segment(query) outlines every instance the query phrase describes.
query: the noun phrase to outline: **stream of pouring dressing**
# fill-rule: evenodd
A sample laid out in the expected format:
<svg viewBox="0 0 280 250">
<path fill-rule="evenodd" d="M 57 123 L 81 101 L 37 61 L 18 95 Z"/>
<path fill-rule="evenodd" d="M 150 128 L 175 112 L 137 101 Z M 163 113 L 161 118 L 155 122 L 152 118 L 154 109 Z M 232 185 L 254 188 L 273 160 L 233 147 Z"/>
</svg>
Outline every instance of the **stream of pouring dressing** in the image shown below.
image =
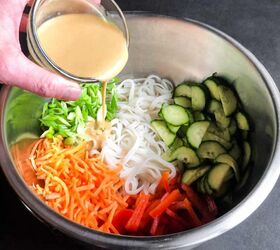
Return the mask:
<svg viewBox="0 0 280 250">
<path fill-rule="evenodd" d="M 45 22 L 39 27 L 37 32 L 39 40 L 43 49 L 50 59 L 61 68 L 69 73 L 76 76 L 88 78 L 94 78 L 102 81 L 102 122 L 99 122 L 99 126 L 103 130 L 105 129 L 106 107 L 106 81 L 119 74 L 124 67 L 128 59 L 128 52 L 127 43 L 123 33 L 117 26 L 103 18 L 92 14 L 67 14 L 52 18 Z"/>
</svg>

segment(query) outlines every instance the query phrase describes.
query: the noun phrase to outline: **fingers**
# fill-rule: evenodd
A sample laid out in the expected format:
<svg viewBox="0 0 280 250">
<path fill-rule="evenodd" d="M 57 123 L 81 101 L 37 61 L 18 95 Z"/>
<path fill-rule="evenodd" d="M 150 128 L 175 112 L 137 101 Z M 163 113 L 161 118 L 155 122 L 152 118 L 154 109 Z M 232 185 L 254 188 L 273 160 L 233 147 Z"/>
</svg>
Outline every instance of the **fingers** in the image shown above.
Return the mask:
<svg viewBox="0 0 280 250">
<path fill-rule="evenodd" d="M 41 96 L 48 97 L 53 97 L 58 99 L 69 100 L 74 100 L 78 99 L 81 93 L 81 89 L 78 84 L 67 80 L 38 66 L 27 59 L 24 55 L 20 53 L 17 57 L 10 54 L 9 58 L 6 62 L 5 73 L 6 82 L 4 78 L 4 82 L 10 85 L 14 85 L 24 89 L 35 93 Z M 0 69 L 0 74 L 4 74 L 1 71 L 1 66 Z"/>
</svg>

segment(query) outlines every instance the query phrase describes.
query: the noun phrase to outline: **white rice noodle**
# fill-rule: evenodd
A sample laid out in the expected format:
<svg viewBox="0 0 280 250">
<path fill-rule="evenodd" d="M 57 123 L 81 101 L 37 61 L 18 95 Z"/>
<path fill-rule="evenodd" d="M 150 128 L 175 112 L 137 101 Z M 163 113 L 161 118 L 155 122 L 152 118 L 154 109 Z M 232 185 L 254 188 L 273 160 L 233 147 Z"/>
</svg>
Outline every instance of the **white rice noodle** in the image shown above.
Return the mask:
<svg viewBox="0 0 280 250">
<path fill-rule="evenodd" d="M 121 177 L 125 179 L 125 191 L 129 194 L 136 194 L 143 190 L 146 193 L 154 193 L 164 171 L 169 171 L 172 179 L 176 174 L 176 169 L 174 165 L 164 160 L 159 156 L 167 149 L 163 141 L 160 140 L 150 125 L 151 120 L 156 118 L 163 103 L 168 103 L 172 96 L 173 85 L 170 81 L 151 74 L 149 77 L 141 79 L 129 79 L 124 81 L 118 86 L 119 100 L 119 111 L 116 119 L 112 120 L 112 131 L 103 148 L 101 154 L 109 166 L 113 167 L 120 163 L 123 167 L 121 173 Z"/>
</svg>

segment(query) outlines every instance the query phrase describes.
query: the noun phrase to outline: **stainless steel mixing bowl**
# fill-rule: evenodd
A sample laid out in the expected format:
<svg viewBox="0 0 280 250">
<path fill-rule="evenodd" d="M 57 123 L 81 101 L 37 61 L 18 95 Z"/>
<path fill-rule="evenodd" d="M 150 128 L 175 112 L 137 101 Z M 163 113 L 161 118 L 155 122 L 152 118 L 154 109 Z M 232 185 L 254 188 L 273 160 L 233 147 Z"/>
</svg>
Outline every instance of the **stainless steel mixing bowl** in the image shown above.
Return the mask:
<svg viewBox="0 0 280 250">
<path fill-rule="evenodd" d="M 184 232 L 160 237 L 134 237 L 110 235 L 94 231 L 67 220 L 50 209 L 39 200 L 29 189 L 13 163 L 8 146 L 24 133 L 28 132 L 39 135 L 38 119 L 44 99 L 14 88 L 4 87 L 1 92 L 0 100 L 1 114 L 1 148 L 0 153 L 1 165 L 5 174 L 11 185 L 25 205 L 38 217 L 52 226 L 69 235 L 86 243 L 111 249 L 130 248 L 144 249 L 149 248 L 158 249 L 191 248 L 221 234 L 235 226 L 248 217 L 265 199 L 273 187 L 280 173 L 279 134 L 279 118 L 280 102 L 278 90 L 269 74 L 258 60 L 247 50 L 234 40 L 221 32 L 209 26 L 190 20 L 181 20 L 160 16 L 134 15 L 128 14 L 127 19 L 131 37 L 130 59 L 122 76 L 145 76 L 151 73 L 155 73 L 163 77 L 168 77 L 176 83 L 186 79 L 199 81 L 216 72 L 230 79 L 236 88 L 247 111 L 250 115 L 254 124 L 252 139 L 254 165 L 251 175 L 247 184 L 240 194 L 235 198 L 235 202 L 230 210 L 212 222 L 198 228 Z"/>
</svg>

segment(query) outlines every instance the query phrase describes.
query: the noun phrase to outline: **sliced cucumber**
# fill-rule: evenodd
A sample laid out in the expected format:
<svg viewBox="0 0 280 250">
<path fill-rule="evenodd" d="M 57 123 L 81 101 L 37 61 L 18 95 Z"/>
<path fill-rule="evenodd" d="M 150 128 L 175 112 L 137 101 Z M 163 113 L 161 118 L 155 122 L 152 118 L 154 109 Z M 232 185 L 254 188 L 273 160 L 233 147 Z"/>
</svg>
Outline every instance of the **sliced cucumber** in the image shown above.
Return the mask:
<svg viewBox="0 0 280 250">
<path fill-rule="evenodd" d="M 184 82 L 180 84 L 175 88 L 174 95 L 175 97 L 182 96 L 189 97 L 190 99 L 192 95 L 192 91 L 191 87 L 188 82 Z"/>
<path fill-rule="evenodd" d="M 237 125 L 235 120 L 233 119 L 232 118 L 229 126 L 230 127 L 228 127 L 230 135 L 234 135 L 236 133 L 237 129 Z"/>
<path fill-rule="evenodd" d="M 225 182 L 228 181 L 229 178 L 232 174 L 232 170 L 230 166 L 226 164 L 217 164 L 211 169 L 208 175 L 208 183 L 211 189 L 216 190 L 214 191 L 219 191 Z"/>
<path fill-rule="evenodd" d="M 221 138 L 218 136 L 209 132 L 206 132 L 202 140 L 203 141 L 217 141 L 219 143 L 228 150 L 232 147 L 232 143 L 227 141 L 222 138 Z"/>
<path fill-rule="evenodd" d="M 210 78 L 206 80 L 205 79 L 204 83 L 207 87 L 210 93 L 211 97 L 219 101 L 220 100 L 219 89 L 218 91 L 218 86 L 217 82 Z"/>
<path fill-rule="evenodd" d="M 217 125 L 221 127 L 221 128 L 225 128 L 229 127 L 231 120 L 229 117 L 226 117 L 223 111 L 224 110 L 220 110 L 218 111 L 217 111 L 214 113 L 216 121 L 217 121 Z"/>
<path fill-rule="evenodd" d="M 194 116 L 194 120 L 197 121 L 204 121 L 206 119 L 204 114 L 202 112 L 196 111 L 195 111 L 193 115 Z"/>
<path fill-rule="evenodd" d="M 230 136 L 229 128 L 221 128 L 217 126 L 214 122 L 211 122 L 210 126 L 209 127 L 207 132 L 209 132 L 216 135 L 221 138 L 227 141 L 230 141 L 231 139 L 231 134 Z"/>
<path fill-rule="evenodd" d="M 186 137 L 184 137 L 183 139 L 182 137 L 183 144 L 184 146 L 189 147 L 190 147 L 190 145 Z"/>
<path fill-rule="evenodd" d="M 222 110 L 222 104 L 218 101 L 213 99 L 211 100 L 210 101 L 208 106 L 208 110 L 207 111 L 212 114 L 213 114 L 217 111 Z"/>
<path fill-rule="evenodd" d="M 177 133 L 178 137 L 181 138 L 185 138 L 186 137 L 186 133 L 188 129 L 188 126 L 187 125 L 184 125 L 180 126 L 180 128 Z"/>
<path fill-rule="evenodd" d="M 237 182 L 241 181 L 240 180 L 240 174 L 239 169 L 237 163 L 233 157 L 231 155 L 227 154 L 222 154 L 218 156 L 215 160 L 216 163 L 223 163 L 228 165 L 233 169 Z"/>
<path fill-rule="evenodd" d="M 167 123 L 167 126 L 170 131 L 175 134 L 177 133 L 177 132 L 180 128 L 180 126 L 174 126 L 171 124 Z"/>
<path fill-rule="evenodd" d="M 208 111 L 210 114 L 214 114 L 215 118 L 216 122 L 217 120 L 217 125 L 218 125 L 223 128 L 225 128 L 229 127 L 231 120 L 230 118 L 226 117 L 221 103 L 213 99 L 212 99 L 209 104 L 208 107 Z"/>
<path fill-rule="evenodd" d="M 174 98 L 174 103 L 185 108 L 190 108 L 192 106 L 191 103 L 191 99 L 183 96 L 179 96 Z"/>
<path fill-rule="evenodd" d="M 203 141 L 198 149 L 198 155 L 203 159 L 213 159 L 213 160 L 219 155 L 226 152 L 226 150 L 222 145 L 215 141 L 205 141 L 204 143 Z"/>
<path fill-rule="evenodd" d="M 164 107 L 168 106 L 168 104 L 164 104 L 166 103 L 162 104 L 160 111 L 159 110 L 158 114 L 161 119 L 163 119 L 162 111 Z"/>
<path fill-rule="evenodd" d="M 182 146 L 175 150 L 172 154 L 172 158 L 174 158 L 174 157 L 178 160 L 184 163 L 185 163 L 187 168 L 192 168 L 197 167 L 200 163 L 200 161 L 195 151 L 190 148 L 188 148 L 184 146 Z"/>
<path fill-rule="evenodd" d="M 207 191 L 204 184 L 205 180 L 205 176 L 203 176 L 200 180 L 199 178 L 199 182 L 201 193 L 205 193 L 203 194 L 207 193 Z"/>
<path fill-rule="evenodd" d="M 250 130 L 249 122 L 247 117 L 246 116 L 243 112 L 239 111 L 238 114 L 237 112 L 235 117 L 237 122 L 237 124 L 238 128 L 242 130 L 248 130 L 246 131 Z"/>
<path fill-rule="evenodd" d="M 219 92 L 219 94 L 223 108 L 223 110 L 226 116 L 228 116 L 235 112 L 237 107 L 237 99 L 234 92 L 228 87 L 220 85 L 218 88 Z"/>
<path fill-rule="evenodd" d="M 172 152 L 176 150 L 178 148 L 184 145 L 183 140 L 177 137 L 169 148 L 170 151 Z"/>
<path fill-rule="evenodd" d="M 161 154 L 161 158 L 166 161 L 171 162 L 175 161 L 176 159 L 177 158 L 173 156 L 173 152 L 175 152 L 169 149 L 167 151 Z"/>
<path fill-rule="evenodd" d="M 244 151 L 242 166 L 242 170 L 244 171 L 248 165 L 249 161 L 250 163 L 251 153 L 251 148 L 250 144 L 246 141 L 244 141 L 243 144 L 243 153 Z"/>
<path fill-rule="evenodd" d="M 242 179 L 241 180 L 237 185 L 234 190 L 235 192 L 239 192 L 246 184 L 250 174 L 250 169 L 248 168 L 243 175 Z"/>
<path fill-rule="evenodd" d="M 233 141 L 233 145 L 229 152 L 230 155 L 238 162 L 240 158 L 241 155 L 241 151 L 239 146 L 237 142 L 235 141 Z"/>
<path fill-rule="evenodd" d="M 202 87 L 198 86 L 192 86 L 192 97 L 191 95 L 192 109 L 195 110 L 200 111 L 204 109 L 206 104 L 206 94 Z"/>
<path fill-rule="evenodd" d="M 208 193 L 210 195 L 212 195 L 213 194 L 213 190 L 210 186 L 208 182 L 208 177 L 206 174 L 203 178 L 204 186 L 204 188 L 207 194 Z"/>
<path fill-rule="evenodd" d="M 241 132 L 242 138 L 243 140 L 247 140 L 248 138 L 248 131 L 246 130 L 242 130 Z"/>
<path fill-rule="evenodd" d="M 188 112 L 189 118 L 189 124 L 193 123 L 195 121 L 194 118 L 194 117 L 190 109 L 186 109 L 187 114 Z"/>
<path fill-rule="evenodd" d="M 215 192 L 213 192 L 212 196 L 215 198 L 219 198 L 219 199 L 227 194 L 231 187 L 231 183 L 229 182 L 224 182 L 219 190 Z"/>
<path fill-rule="evenodd" d="M 182 183 L 184 183 L 190 185 L 198 179 L 207 173 L 207 172 L 211 167 L 207 165 L 205 166 L 201 166 L 197 168 L 193 169 L 187 169 L 184 173 L 182 177 Z"/>
<path fill-rule="evenodd" d="M 156 132 L 166 144 L 168 146 L 170 146 L 174 141 L 176 137 L 176 134 L 172 133 L 168 128 L 166 125 L 165 121 L 155 120 L 151 122 L 152 127 L 153 127 Z"/>
<path fill-rule="evenodd" d="M 206 191 L 204 187 L 203 177 L 199 179 L 197 183 L 197 188 L 200 193 L 206 193 Z"/>
<path fill-rule="evenodd" d="M 187 138 L 189 142 L 193 147 L 198 148 L 200 145 L 202 141 L 202 139 L 206 132 L 210 124 L 210 122 L 208 121 L 197 121 L 199 122 L 194 122 L 194 123 L 190 125 L 187 131 Z"/>
<path fill-rule="evenodd" d="M 188 114 L 184 108 L 178 105 L 174 104 L 170 105 L 168 105 L 163 107 L 161 112 L 162 112 L 163 117 L 166 122 L 174 126 L 179 126 L 185 124 L 189 122 L 189 118 Z"/>
</svg>

